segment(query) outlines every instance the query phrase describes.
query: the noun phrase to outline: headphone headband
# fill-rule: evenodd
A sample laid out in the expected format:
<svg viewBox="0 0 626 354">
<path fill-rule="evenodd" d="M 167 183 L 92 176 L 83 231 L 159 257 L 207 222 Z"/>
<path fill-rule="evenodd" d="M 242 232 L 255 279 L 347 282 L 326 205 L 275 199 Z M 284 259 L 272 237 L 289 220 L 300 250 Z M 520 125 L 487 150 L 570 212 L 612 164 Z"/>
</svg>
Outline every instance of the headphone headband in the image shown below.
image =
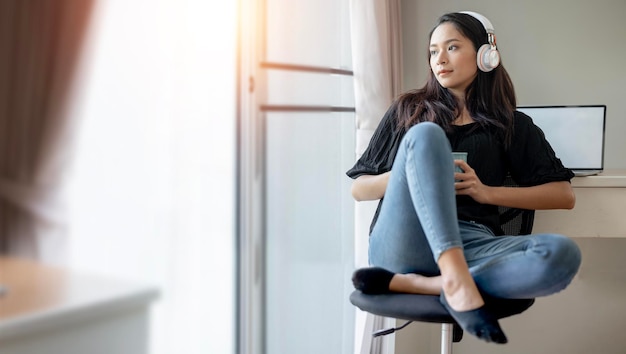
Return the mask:
<svg viewBox="0 0 626 354">
<path fill-rule="evenodd" d="M 470 11 L 461 11 L 460 13 L 466 14 L 471 16 L 475 18 L 480 21 L 488 34 L 492 34 L 495 35 L 495 31 L 494 27 L 488 19 L 484 16 L 478 13 Z"/>
</svg>

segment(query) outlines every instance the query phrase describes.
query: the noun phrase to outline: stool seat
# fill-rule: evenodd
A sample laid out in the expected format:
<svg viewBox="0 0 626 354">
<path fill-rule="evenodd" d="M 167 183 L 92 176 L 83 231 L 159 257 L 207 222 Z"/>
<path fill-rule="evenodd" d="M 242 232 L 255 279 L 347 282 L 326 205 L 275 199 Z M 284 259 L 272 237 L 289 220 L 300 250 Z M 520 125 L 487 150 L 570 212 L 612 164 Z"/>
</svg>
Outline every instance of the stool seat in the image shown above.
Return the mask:
<svg viewBox="0 0 626 354">
<path fill-rule="evenodd" d="M 350 302 L 362 310 L 376 315 L 406 320 L 437 323 L 454 323 L 454 320 L 440 302 L 438 296 L 413 294 L 394 293 L 378 294 L 365 294 L 358 290 L 354 290 L 350 296 Z"/>
<path fill-rule="evenodd" d="M 429 295 L 396 293 L 376 294 L 365 294 L 358 290 L 354 290 L 350 296 L 350 302 L 362 310 L 376 315 L 406 320 L 423 322 L 440 323 L 455 323 L 455 321 L 444 307 L 439 300 L 439 296 Z M 519 314 L 531 307 L 535 300 L 533 299 L 509 299 L 487 298 L 485 302 L 491 313 L 499 319 Z"/>
</svg>

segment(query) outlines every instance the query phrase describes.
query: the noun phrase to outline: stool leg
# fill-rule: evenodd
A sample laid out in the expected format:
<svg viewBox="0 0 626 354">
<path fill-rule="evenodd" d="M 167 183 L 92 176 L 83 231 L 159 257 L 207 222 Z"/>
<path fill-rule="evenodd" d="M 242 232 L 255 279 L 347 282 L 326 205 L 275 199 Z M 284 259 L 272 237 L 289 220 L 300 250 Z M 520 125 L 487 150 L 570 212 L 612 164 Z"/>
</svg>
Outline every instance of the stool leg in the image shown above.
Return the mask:
<svg viewBox="0 0 626 354">
<path fill-rule="evenodd" d="M 442 323 L 441 344 L 441 354 L 452 354 L 453 334 L 453 324 L 449 323 Z"/>
</svg>

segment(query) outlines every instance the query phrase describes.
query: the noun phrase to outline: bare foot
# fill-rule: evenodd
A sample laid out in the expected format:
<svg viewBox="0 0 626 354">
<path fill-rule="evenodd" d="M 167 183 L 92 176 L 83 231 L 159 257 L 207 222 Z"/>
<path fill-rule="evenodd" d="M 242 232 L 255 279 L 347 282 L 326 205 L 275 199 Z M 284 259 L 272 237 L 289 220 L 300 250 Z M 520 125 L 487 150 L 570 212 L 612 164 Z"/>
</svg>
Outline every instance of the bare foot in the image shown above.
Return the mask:
<svg viewBox="0 0 626 354">
<path fill-rule="evenodd" d="M 461 278 L 456 276 L 452 278 L 447 277 L 441 281 L 443 282 L 442 288 L 449 305 L 456 311 L 467 311 L 476 309 L 484 305 L 484 301 L 477 288 L 473 280 L 470 275 L 469 281 Z"/>
<path fill-rule="evenodd" d="M 457 311 L 467 311 L 477 309 L 485 304 L 470 273 L 461 248 L 453 248 L 442 253 L 438 261 L 439 266 L 442 274 L 442 288 L 449 306 Z"/>
<path fill-rule="evenodd" d="M 439 295 L 442 289 L 442 280 L 441 276 L 429 277 L 417 274 L 410 273 L 408 274 L 395 274 L 392 279 L 389 285 L 389 289 L 394 292 L 416 294 Z"/>
</svg>

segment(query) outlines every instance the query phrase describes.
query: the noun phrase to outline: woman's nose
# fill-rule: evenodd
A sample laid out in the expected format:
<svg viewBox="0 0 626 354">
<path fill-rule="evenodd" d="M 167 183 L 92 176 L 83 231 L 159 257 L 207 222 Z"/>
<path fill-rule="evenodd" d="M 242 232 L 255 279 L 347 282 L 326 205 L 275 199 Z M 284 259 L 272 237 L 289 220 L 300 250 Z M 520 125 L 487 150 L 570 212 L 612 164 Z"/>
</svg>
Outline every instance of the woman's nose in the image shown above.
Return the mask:
<svg viewBox="0 0 626 354">
<path fill-rule="evenodd" d="M 438 64 L 443 64 L 447 63 L 447 56 L 443 53 L 439 53 L 438 55 L 437 53 L 436 62 Z"/>
</svg>

